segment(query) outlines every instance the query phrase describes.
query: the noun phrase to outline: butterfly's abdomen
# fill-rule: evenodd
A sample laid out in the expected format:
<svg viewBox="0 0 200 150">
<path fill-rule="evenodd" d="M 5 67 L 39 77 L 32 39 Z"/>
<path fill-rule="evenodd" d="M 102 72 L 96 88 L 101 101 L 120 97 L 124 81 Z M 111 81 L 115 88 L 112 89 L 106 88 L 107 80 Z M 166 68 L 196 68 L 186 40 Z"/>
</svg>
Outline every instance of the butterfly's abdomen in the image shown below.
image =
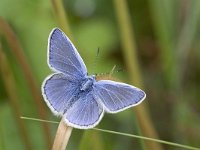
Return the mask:
<svg viewBox="0 0 200 150">
<path fill-rule="evenodd" d="M 94 76 L 89 76 L 91 77 L 86 78 L 81 85 L 80 91 L 81 90 L 82 91 L 86 91 L 91 89 L 93 84 L 95 81 L 95 80 Z"/>
</svg>

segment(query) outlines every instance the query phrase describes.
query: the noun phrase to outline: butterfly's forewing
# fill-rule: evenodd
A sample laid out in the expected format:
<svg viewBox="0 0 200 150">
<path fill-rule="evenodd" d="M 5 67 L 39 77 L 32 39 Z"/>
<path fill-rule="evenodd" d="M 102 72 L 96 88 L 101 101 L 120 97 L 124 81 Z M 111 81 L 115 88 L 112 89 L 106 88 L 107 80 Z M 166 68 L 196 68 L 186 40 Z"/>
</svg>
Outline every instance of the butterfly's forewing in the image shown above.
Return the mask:
<svg viewBox="0 0 200 150">
<path fill-rule="evenodd" d="M 91 128 L 97 125 L 100 121 L 103 116 L 104 112 L 104 111 L 101 105 L 95 100 L 93 95 L 92 92 L 85 92 L 81 94 L 80 93 L 80 97 L 72 106 L 66 113 L 64 116 L 66 123 L 71 126 L 82 129 L 86 129 Z"/>
<path fill-rule="evenodd" d="M 112 113 L 116 113 L 120 111 L 124 110 L 130 107 L 137 105 L 142 102 L 145 98 L 145 96 L 146 96 L 144 92 L 138 88 L 135 87 L 124 83 L 116 82 L 108 80 L 101 80 L 97 82 L 95 82 L 94 87 L 94 94 L 98 100 L 98 102 L 102 104 L 104 107 L 106 112 Z"/>
<path fill-rule="evenodd" d="M 56 28 L 55 29 L 54 28 L 49 36 L 48 45 L 48 61 L 49 67 L 53 70 L 57 72 L 61 72 L 65 74 L 65 75 L 75 79 L 79 79 L 85 77 L 87 74 L 87 70 L 85 65 L 82 59 L 74 46 L 67 36 L 60 30 L 60 29 Z"/>
<path fill-rule="evenodd" d="M 42 88 L 42 93 L 45 101 L 55 115 L 62 116 L 69 107 L 74 103 L 75 99 L 74 100 L 74 95 L 77 95 L 79 91 L 77 87 L 79 86 L 77 82 L 69 80 L 69 78 L 60 73 L 56 74 L 53 74 L 47 77 L 43 83 Z"/>
</svg>

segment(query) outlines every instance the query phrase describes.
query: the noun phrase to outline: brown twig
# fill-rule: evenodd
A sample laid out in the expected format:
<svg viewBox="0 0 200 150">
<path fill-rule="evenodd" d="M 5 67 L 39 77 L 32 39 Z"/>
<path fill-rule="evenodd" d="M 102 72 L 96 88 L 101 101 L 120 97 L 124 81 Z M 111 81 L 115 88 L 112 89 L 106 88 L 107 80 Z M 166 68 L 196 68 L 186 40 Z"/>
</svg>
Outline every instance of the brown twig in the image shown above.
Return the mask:
<svg viewBox="0 0 200 150">
<path fill-rule="evenodd" d="M 15 34 L 10 26 L 4 19 L 0 17 L 0 29 L 3 34 L 5 37 L 8 43 L 11 48 L 13 53 L 17 60 L 20 66 L 25 77 L 29 87 L 35 103 L 37 107 L 36 107 L 40 118 L 45 119 L 46 119 L 46 114 L 44 105 L 41 95 L 41 93 L 37 85 L 34 76 L 33 78 L 33 74 L 27 60 L 23 50 Z M 43 128 L 45 135 L 48 148 L 49 149 L 51 145 L 51 136 L 49 126 L 47 123 L 43 123 Z"/>
<path fill-rule="evenodd" d="M 13 74 L 10 67 L 7 59 L 0 45 L 0 71 L 4 82 L 5 88 L 7 92 L 10 102 L 11 107 L 12 107 L 13 114 L 15 115 L 16 122 L 20 131 L 19 133 L 20 133 L 26 147 L 26 149 L 31 150 L 33 149 L 31 145 L 31 141 L 26 130 L 24 123 L 20 118 L 21 114 L 22 114 L 20 110 L 18 97 L 17 93 L 16 86 L 14 79 Z"/>
</svg>

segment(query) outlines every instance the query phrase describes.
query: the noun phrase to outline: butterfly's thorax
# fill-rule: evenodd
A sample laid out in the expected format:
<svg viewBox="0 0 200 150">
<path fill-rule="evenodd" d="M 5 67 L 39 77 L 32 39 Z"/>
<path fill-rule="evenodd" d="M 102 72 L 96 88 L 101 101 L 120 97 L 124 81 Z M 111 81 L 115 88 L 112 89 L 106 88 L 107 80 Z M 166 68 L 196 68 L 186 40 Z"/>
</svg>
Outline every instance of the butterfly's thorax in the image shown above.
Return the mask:
<svg viewBox="0 0 200 150">
<path fill-rule="evenodd" d="M 95 76 L 93 75 L 88 77 L 83 81 L 83 83 L 81 85 L 80 90 L 82 91 L 86 91 L 91 89 L 93 85 L 93 84 L 95 81 Z"/>
</svg>

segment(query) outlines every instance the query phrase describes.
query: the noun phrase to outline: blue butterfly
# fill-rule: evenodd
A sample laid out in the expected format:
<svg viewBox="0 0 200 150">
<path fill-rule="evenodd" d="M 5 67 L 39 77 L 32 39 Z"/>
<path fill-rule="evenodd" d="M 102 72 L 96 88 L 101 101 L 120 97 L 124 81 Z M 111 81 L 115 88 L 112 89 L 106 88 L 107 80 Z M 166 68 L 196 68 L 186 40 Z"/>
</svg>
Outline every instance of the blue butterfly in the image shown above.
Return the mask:
<svg viewBox="0 0 200 150">
<path fill-rule="evenodd" d="M 45 101 L 51 110 L 55 115 L 64 117 L 64 121 L 70 126 L 81 129 L 87 129 L 95 127 L 99 123 L 103 116 L 104 112 L 111 113 L 116 113 L 124 110 L 131 107 L 140 104 L 144 100 L 146 96 L 144 92 L 138 88 L 124 83 L 116 82 L 109 80 L 102 80 L 98 81 L 95 79 L 95 75 L 88 76 L 86 67 L 83 61 L 78 52 L 72 43 L 66 35 L 59 29 L 55 27 L 52 31 L 49 36 L 48 43 L 48 64 L 50 68 L 55 72 L 47 77 L 44 81 L 42 85 L 42 93 Z"/>
</svg>

